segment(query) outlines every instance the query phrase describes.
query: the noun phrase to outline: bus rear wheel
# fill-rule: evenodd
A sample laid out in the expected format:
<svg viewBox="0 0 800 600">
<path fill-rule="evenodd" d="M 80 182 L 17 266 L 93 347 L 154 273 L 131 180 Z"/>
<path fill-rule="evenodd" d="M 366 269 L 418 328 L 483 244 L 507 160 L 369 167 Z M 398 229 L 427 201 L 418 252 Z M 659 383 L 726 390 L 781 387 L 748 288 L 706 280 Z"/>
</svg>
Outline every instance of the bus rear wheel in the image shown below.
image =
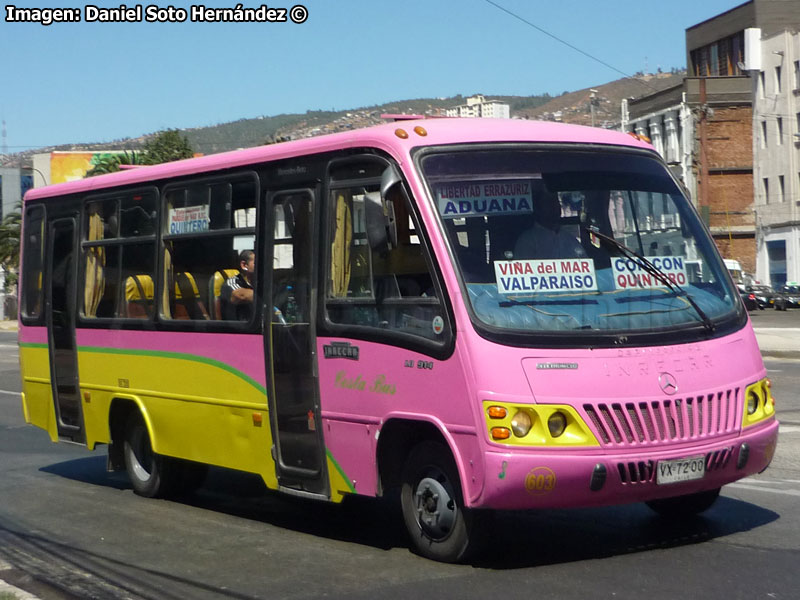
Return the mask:
<svg viewBox="0 0 800 600">
<path fill-rule="evenodd" d="M 426 441 L 414 447 L 407 458 L 402 474 L 401 501 L 404 521 L 414 548 L 421 555 L 442 562 L 456 562 L 464 560 L 475 546 L 471 538 L 473 515 L 464 508 L 462 491 L 455 463 L 449 450 L 439 442 Z"/>
<path fill-rule="evenodd" d="M 135 494 L 151 498 L 166 495 L 169 465 L 167 460 L 153 451 L 147 428 L 141 416 L 137 413 L 131 416 L 126 423 L 124 436 L 123 453 L 127 472 Z"/>
<path fill-rule="evenodd" d="M 716 501 L 722 488 L 717 488 L 711 490 L 680 496 L 669 498 L 659 499 L 646 502 L 647 506 L 660 515 L 668 517 L 684 517 L 698 514 L 710 508 Z"/>
</svg>

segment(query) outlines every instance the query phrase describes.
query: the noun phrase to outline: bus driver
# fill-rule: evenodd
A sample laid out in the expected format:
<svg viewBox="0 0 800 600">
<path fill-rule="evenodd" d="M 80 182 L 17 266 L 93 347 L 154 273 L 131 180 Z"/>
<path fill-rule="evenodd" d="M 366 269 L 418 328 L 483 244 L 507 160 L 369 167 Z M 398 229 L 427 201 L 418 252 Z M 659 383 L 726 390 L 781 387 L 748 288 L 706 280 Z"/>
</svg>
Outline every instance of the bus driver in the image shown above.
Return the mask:
<svg viewBox="0 0 800 600">
<path fill-rule="evenodd" d="M 514 258 L 521 259 L 540 259 L 573 258 L 585 257 L 586 253 L 579 241 L 574 231 L 567 227 L 562 227 L 561 218 L 561 204 L 558 194 L 543 189 L 537 198 L 534 208 L 534 226 L 521 234 L 517 240 L 514 250 Z"/>
</svg>

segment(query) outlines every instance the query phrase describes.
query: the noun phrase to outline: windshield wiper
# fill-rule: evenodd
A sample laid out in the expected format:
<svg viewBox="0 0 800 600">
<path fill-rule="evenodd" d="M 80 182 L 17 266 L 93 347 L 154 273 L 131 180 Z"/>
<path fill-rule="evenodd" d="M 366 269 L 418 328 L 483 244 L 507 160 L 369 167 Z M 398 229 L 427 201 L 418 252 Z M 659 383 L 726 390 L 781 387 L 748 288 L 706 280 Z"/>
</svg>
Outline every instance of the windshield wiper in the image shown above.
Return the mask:
<svg viewBox="0 0 800 600">
<path fill-rule="evenodd" d="M 700 317 L 704 326 L 710 332 L 714 332 L 715 326 L 711 320 L 697 304 L 688 292 L 678 284 L 672 280 L 650 261 L 638 252 L 630 248 L 624 244 L 613 238 L 600 232 L 595 226 L 585 226 L 585 231 L 616 248 L 627 257 L 635 261 L 649 274 L 662 283 L 674 293 L 682 295 L 685 298 Z"/>
</svg>

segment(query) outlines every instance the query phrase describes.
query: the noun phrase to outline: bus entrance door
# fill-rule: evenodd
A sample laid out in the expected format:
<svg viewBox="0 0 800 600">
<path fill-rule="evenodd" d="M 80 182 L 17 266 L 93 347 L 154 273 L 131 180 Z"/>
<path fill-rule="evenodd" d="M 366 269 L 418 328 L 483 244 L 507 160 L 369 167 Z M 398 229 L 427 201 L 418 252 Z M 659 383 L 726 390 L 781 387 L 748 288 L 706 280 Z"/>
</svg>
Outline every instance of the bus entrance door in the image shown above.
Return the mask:
<svg viewBox="0 0 800 600">
<path fill-rule="evenodd" d="M 270 325 L 267 329 L 266 350 L 271 420 L 279 484 L 285 491 L 329 496 L 320 413 L 317 369 L 315 363 L 314 309 L 312 305 L 313 257 L 317 249 L 313 209 L 314 190 L 307 189 L 276 192 L 268 203 L 271 207 L 272 253 L 262 264 L 273 271 L 264 280 L 268 282 L 267 303 L 271 313 Z"/>
<path fill-rule="evenodd" d="M 74 219 L 56 219 L 50 226 L 47 263 L 48 267 L 45 309 L 49 343 L 51 379 L 57 426 L 59 438 L 85 444 L 84 423 L 78 379 L 77 352 L 75 337 L 76 292 L 75 287 L 76 263 L 76 228 Z"/>
</svg>

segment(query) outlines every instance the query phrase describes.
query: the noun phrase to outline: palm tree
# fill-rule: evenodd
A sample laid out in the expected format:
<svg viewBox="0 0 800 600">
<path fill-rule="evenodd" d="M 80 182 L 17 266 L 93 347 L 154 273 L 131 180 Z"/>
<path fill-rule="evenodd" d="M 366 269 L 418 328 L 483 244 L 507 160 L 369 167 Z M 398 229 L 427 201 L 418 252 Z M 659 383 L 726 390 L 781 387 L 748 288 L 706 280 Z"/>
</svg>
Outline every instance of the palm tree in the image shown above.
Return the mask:
<svg viewBox="0 0 800 600">
<path fill-rule="evenodd" d="M 6 272 L 5 283 L 5 292 L 10 291 L 16 283 L 19 264 L 20 248 L 21 216 L 22 204 L 21 201 L 15 205 L 13 210 L 3 218 L 0 224 L 0 266 Z"/>
<path fill-rule="evenodd" d="M 110 154 L 102 155 L 91 169 L 87 171 L 85 177 L 90 177 L 120 171 L 120 165 L 143 165 L 141 153 L 137 154 L 133 149 L 131 152 L 126 151 L 122 154 Z"/>
</svg>

